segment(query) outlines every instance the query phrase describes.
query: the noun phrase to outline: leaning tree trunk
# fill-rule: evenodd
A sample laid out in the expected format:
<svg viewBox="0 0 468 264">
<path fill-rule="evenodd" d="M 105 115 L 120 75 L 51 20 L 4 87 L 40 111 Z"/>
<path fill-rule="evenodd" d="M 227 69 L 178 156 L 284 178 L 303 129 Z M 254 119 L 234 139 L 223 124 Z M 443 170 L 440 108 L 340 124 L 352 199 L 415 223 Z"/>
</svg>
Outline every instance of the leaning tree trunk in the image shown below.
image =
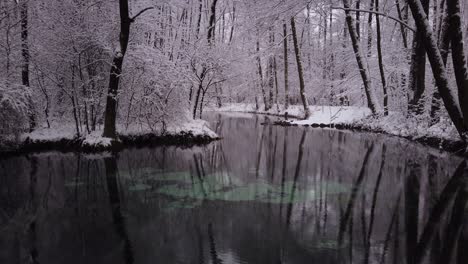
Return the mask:
<svg viewBox="0 0 468 264">
<path fill-rule="evenodd" d="M 408 107 L 409 113 L 414 114 L 421 114 L 423 110 L 423 106 L 421 106 L 421 100 L 423 95 L 425 91 L 425 76 L 426 72 L 425 69 L 426 65 L 425 44 L 424 37 L 418 29 L 414 36 L 413 43 L 413 49 L 411 58 L 411 62 L 408 87 L 413 93 L 412 97 L 408 103 Z M 429 10 L 429 0 L 422 0 L 422 4 L 425 12 L 427 14 Z"/>
<path fill-rule="evenodd" d="M 386 80 L 384 68 L 383 63 L 382 47 L 381 42 L 381 32 L 380 17 L 376 16 L 377 38 L 377 45 L 378 59 L 380 75 L 382 84 L 384 100 L 384 115 L 387 116 L 388 114 L 388 96 Z M 376 12 L 379 12 L 379 0 L 375 0 L 375 6 Z"/>
<path fill-rule="evenodd" d="M 132 18 L 129 15 L 129 11 L 128 0 L 119 0 L 120 20 L 120 35 L 118 47 L 115 52 L 111 68 L 109 82 L 108 93 L 106 101 L 104 128 L 103 137 L 112 138 L 117 138 L 116 127 L 117 103 L 117 96 L 124 58 L 128 47 L 131 23 L 140 15 L 145 11 L 153 8 L 145 8 Z"/>
<path fill-rule="evenodd" d="M 468 130 L 468 76 L 467 59 L 466 54 L 464 50 L 464 42 L 461 18 L 461 8 L 459 0 L 451 0 L 447 2 L 447 10 L 449 18 L 450 27 L 452 34 L 451 42 L 452 56 L 454 71 L 458 88 L 458 94 L 459 102 L 464 120 L 464 125 Z"/>
<path fill-rule="evenodd" d="M 20 7 L 21 25 L 21 42 L 23 62 L 22 67 L 22 84 L 27 87 L 30 87 L 29 72 L 29 65 L 30 57 L 28 41 L 28 5 L 26 0 L 22 0 L 19 3 Z M 29 98 L 29 129 L 31 133 L 36 127 L 36 117 L 33 100 L 31 95 Z"/>
<path fill-rule="evenodd" d="M 310 116 L 310 111 L 305 90 L 305 84 L 303 75 L 303 71 L 300 52 L 299 47 L 296 30 L 295 22 L 295 18 L 291 16 L 291 28 L 295 53 L 296 60 L 299 78 L 300 92 L 300 94 L 304 110 L 305 119 L 308 119 Z"/>
<path fill-rule="evenodd" d="M 436 33 L 435 31 L 438 41 L 439 48 L 441 55 L 445 67 L 447 62 L 450 46 L 451 33 L 449 27 L 450 23 L 449 22 L 449 18 L 447 12 L 442 12 L 444 8 L 444 1 L 442 1 L 440 7 L 441 9 L 441 14 L 439 18 L 439 22 L 440 24 Z M 439 92 L 436 89 L 433 93 L 433 95 L 430 115 L 432 119 L 431 124 L 436 123 L 436 115 L 440 109 L 440 100 L 441 100 Z"/>
<path fill-rule="evenodd" d="M 349 0 L 343 0 L 344 7 L 346 15 L 346 20 L 348 27 L 348 29 L 352 43 L 353 48 L 359 69 L 364 86 L 365 92 L 367 99 L 368 106 L 373 114 L 377 114 L 379 111 L 379 106 L 376 97 L 372 88 L 372 85 L 368 70 L 365 65 L 358 37 L 356 32 L 355 23 L 350 11 L 350 5 Z"/>
<path fill-rule="evenodd" d="M 283 25 L 283 36 L 284 56 L 284 77 L 285 87 L 284 85 L 285 91 L 285 109 L 287 110 L 289 107 L 289 94 L 288 81 L 288 77 L 289 73 L 288 72 L 289 68 L 288 61 L 288 45 L 287 26 L 285 22 Z"/>
<path fill-rule="evenodd" d="M 448 75 L 440 52 L 437 43 L 435 36 L 428 20 L 423 6 L 419 0 L 407 0 L 410 7 L 418 29 L 424 37 L 426 52 L 430 62 L 436 85 L 449 115 L 462 139 L 466 142 L 466 135 L 467 129 L 464 124 L 462 115 L 456 97 L 452 92 L 451 85 L 448 79 Z"/>
</svg>

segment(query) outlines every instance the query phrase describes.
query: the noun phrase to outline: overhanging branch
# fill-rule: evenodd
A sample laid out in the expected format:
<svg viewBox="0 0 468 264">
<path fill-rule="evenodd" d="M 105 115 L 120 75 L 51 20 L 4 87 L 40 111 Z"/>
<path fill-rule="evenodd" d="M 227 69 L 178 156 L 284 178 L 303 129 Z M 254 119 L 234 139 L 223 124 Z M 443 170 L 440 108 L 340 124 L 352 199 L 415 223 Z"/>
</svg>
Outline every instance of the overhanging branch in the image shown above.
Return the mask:
<svg viewBox="0 0 468 264">
<path fill-rule="evenodd" d="M 383 16 L 390 19 L 395 21 L 401 24 L 410 30 L 414 32 L 416 32 L 416 29 L 413 28 L 403 21 L 399 19 L 384 13 L 374 11 L 359 9 L 348 8 L 338 7 L 330 7 L 333 9 L 338 9 L 346 11 L 361 12 L 367 13 L 371 13 L 377 15 Z"/>
<path fill-rule="evenodd" d="M 149 10 L 154 9 L 154 7 L 148 7 L 144 9 L 139 12 L 134 16 L 131 18 L 130 19 L 131 22 L 134 22 L 136 19 L 137 18 L 145 12 Z"/>
</svg>

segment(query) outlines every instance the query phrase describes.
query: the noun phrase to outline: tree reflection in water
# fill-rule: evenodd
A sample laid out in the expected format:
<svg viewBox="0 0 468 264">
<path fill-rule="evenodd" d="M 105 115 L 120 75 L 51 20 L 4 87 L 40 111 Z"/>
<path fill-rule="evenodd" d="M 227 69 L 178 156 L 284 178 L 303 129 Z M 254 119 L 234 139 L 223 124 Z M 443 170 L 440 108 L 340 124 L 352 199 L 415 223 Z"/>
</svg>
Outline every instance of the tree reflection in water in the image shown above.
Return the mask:
<svg viewBox="0 0 468 264">
<path fill-rule="evenodd" d="M 265 117 L 252 118 L 215 115 L 212 119 L 217 130 L 225 139 L 204 147 L 185 149 L 172 147 L 128 149 L 117 154 L 89 155 L 69 153 L 42 153 L 0 159 L 0 263 L 268 263 L 468 263 L 467 184 L 466 163 L 459 158 L 398 139 L 378 135 L 306 128 L 262 126 Z"/>
</svg>

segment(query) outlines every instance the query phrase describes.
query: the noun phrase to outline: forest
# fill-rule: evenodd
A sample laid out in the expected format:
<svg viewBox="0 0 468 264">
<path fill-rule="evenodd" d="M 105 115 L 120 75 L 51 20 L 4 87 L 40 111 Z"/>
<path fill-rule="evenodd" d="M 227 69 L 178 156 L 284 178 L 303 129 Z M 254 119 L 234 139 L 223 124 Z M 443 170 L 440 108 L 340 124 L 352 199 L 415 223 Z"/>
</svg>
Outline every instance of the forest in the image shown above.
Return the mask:
<svg viewBox="0 0 468 264">
<path fill-rule="evenodd" d="M 1 77 L 0 82 L 0 133 L 2 140 L 18 139 L 19 135 L 47 128 L 42 134 L 67 135 L 80 138 L 92 134 L 114 139 L 129 130 L 159 133 L 174 124 L 202 118 L 204 111 L 242 104 L 252 106 L 253 111 L 268 111 L 284 114 L 292 106 L 299 119 L 308 119 L 314 111 L 313 106 L 340 106 L 346 111 L 347 106 L 363 107 L 371 111 L 362 122 L 376 129 L 398 128 L 416 136 L 429 129 L 433 136 L 466 142 L 468 123 L 468 79 L 465 41 L 468 35 L 467 6 L 464 1 L 428 0 L 323 0 L 307 1 L 173 0 L 160 2 L 147 0 L 91 1 L 63 0 L 2 0 L 0 4 Z"/>
<path fill-rule="evenodd" d="M 101 264 L 182 264 L 337 263 L 468 264 L 468 0 L 0 0 L 0 263 Z"/>
</svg>

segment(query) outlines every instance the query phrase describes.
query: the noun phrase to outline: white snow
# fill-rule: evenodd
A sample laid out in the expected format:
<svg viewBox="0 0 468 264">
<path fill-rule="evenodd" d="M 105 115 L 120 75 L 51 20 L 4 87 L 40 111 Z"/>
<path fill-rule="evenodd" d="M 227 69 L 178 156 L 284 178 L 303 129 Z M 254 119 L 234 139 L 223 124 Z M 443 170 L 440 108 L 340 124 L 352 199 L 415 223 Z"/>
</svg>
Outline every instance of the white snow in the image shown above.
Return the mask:
<svg viewBox="0 0 468 264">
<path fill-rule="evenodd" d="M 306 120 L 297 120 L 290 123 L 301 125 L 322 124 L 334 124 L 351 123 L 357 120 L 359 120 L 371 115 L 371 110 L 366 107 L 337 106 L 310 106 L 311 116 Z"/>
<path fill-rule="evenodd" d="M 228 112 L 232 112 L 253 113 L 264 114 L 284 116 L 287 111 L 289 117 L 295 117 L 299 118 L 305 115 L 304 114 L 303 107 L 299 105 L 290 105 L 286 111 L 283 105 L 275 105 L 267 111 L 264 110 L 265 108 L 262 104 L 257 111 L 255 104 L 234 103 L 232 104 L 227 104 L 220 108 L 214 107 L 208 108 L 208 111 Z"/>
<path fill-rule="evenodd" d="M 22 142 L 28 139 L 34 142 L 57 142 L 64 139 L 67 140 L 73 140 L 76 136 L 76 131 L 73 124 L 63 124 L 61 125 L 55 124 L 50 128 L 38 128 L 31 133 L 25 133 L 20 136 L 20 141 Z M 215 132 L 210 129 L 208 122 L 201 120 L 186 120 L 169 125 L 166 130 L 166 135 L 178 135 L 186 133 L 190 133 L 195 136 L 203 136 L 215 139 L 220 138 Z M 134 125 L 126 129 L 123 125 L 118 125 L 117 128 L 118 134 L 122 136 L 136 136 L 149 134 L 162 135 L 162 130 L 160 125 L 153 129 L 153 130 L 147 127 Z M 102 128 L 87 135 L 81 135 L 84 137 L 83 146 L 89 146 L 96 147 L 100 146 L 105 147 L 110 146 L 112 139 L 102 137 Z"/>
<path fill-rule="evenodd" d="M 82 143 L 83 146 L 96 147 L 110 147 L 112 144 L 112 139 L 110 138 L 102 137 L 102 132 L 100 131 L 95 131 L 85 137 L 85 139 Z"/>
<path fill-rule="evenodd" d="M 59 141 L 63 139 L 71 140 L 71 139 L 75 138 L 76 133 L 73 124 L 67 125 L 58 125 L 53 128 L 38 128 L 30 133 L 25 133 L 20 136 L 21 142 L 28 138 L 32 141 L 42 141 L 55 142 Z"/>
<path fill-rule="evenodd" d="M 458 141 L 459 137 L 458 133 L 452 122 L 447 117 L 443 118 L 437 123 L 429 127 L 427 120 L 419 120 L 416 118 L 407 118 L 404 114 L 396 112 L 390 112 L 389 116 L 381 117 L 377 118 L 371 117 L 359 120 L 353 123 L 373 131 L 381 131 L 391 135 L 415 139 L 427 137 L 433 137 L 447 140 Z"/>
<path fill-rule="evenodd" d="M 398 112 L 390 112 L 388 116 L 373 117 L 369 108 L 365 107 L 329 106 L 310 106 L 311 114 L 310 118 L 306 120 L 299 119 L 304 115 L 302 106 L 298 105 L 292 105 L 288 110 L 289 116 L 293 115 L 300 118 L 290 120 L 291 124 L 303 125 L 322 124 L 346 124 L 358 126 L 372 131 L 384 133 L 401 137 L 416 139 L 420 138 L 429 137 L 439 138 L 443 140 L 458 141 L 459 137 L 458 132 L 448 117 L 444 117 L 436 124 L 429 126 L 427 120 L 419 120 L 416 118 L 408 118 L 405 114 Z M 260 110 L 256 112 L 254 104 L 232 104 L 226 105 L 221 108 L 211 108 L 210 111 L 269 114 L 284 116 L 284 110 L 277 111 L 276 105 L 273 109 L 266 111 Z M 279 107 L 283 110 L 283 105 Z"/>
<path fill-rule="evenodd" d="M 260 110 L 256 110 L 254 104 L 230 104 L 219 108 L 211 108 L 212 111 L 231 112 L 247 112 L 263 114 L 268 114 L 282 116 L 287 112 L 289 117 L 299 119 L 291 121 L 292 124 L 304 125 L 317 124 L 326 124 L 349 123 L 369 116 L 371 113 L 370 109 L 366 107 L 340 106 L 309 106 L 311 115 L 307 120 L 300 120 L 304 115 L 303 107 L 300 105 L 291 105 L 286 111 L 283 105 L 279 105 L 280 112 L 276 105 L 268 111 L 264 111 L 263 105 Z"/>
<path fill-rule="evenodd" d="M 170 124 L 167 126 L 165 133 L 171 135 L 176 135 L 184 133 L 191 133 L 195 136 L 206 136 L 215 139 L 219 137 L 215 132 L 211 130 L 207 121 L 202 120 L 198 119 L 196 120 L 188 119 L 188 120 Z M 135 136 L 149 134 L 162 134 L 162 128 L 163 127 L 159 126 L 153 129 L 143 126 L 134 125 L 129 127 L 128 129 L 122 126 L 118 126 L 117 130 L 120 135 L 129 136 Z"/>
</svg>

